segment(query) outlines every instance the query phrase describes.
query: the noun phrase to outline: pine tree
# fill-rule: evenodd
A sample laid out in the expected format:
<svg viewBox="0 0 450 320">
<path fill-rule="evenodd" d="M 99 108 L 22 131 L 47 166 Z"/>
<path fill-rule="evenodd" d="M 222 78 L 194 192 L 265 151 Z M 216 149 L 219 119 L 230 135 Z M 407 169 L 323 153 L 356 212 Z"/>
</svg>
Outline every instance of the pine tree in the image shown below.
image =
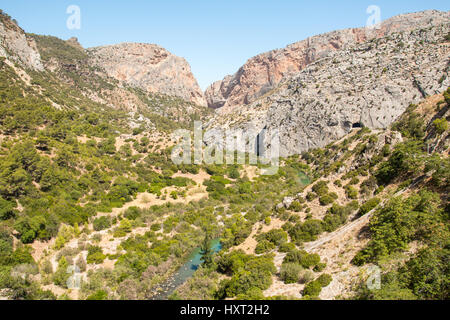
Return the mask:
<svg viewBox="0 0 450 320">
<path fill-rule="evenodd" d="M 210 267 L 213 263 L 213 250 L 211 246 L 211 240 L 209 234 L 207 233 L 203 241 L 200 252 L 202 256 L 201 261 L 202 261 L 202 265 L 206 267 Z"/>
</svg>

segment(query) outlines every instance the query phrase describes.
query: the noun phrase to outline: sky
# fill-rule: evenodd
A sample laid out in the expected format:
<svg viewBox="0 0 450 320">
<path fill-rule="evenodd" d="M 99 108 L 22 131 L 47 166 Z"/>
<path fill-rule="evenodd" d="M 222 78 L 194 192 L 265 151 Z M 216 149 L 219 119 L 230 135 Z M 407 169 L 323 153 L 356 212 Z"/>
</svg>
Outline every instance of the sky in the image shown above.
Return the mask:
<svg viewBox="0 0 450 320">
<path fill-rule="evenodd" d="M 446 0 L 352 0 L 327 1 L 317 0 L 229 0 L 225 1 L 209 0 L 129 0 L 125 1 L 109 0 L 0 0 L 0 8 L 17 20 L 20 26 L 27 32 L 54 36 L 64 39 L 76 36 L 84 48 L 126 42 L 156 43 L 174 54 L 183 57 L 190 63 L 192 71 L 202 89 L 229 74 L 233 74 L 250 58 L 260 53 L 279 48 L 314 35 L 339 29 L 365 26 L 370 15 L 366 11 L 370 5 L 379 6 L 382 20 L 399 14 L 432 9 L 444 11 L 450 10 L 450 1 Z M 67 21 L 75 12 L 66 13 L 70 5 L 76 5 L 80 10 L 80 29 L 68 28 Z"/>
</svg>

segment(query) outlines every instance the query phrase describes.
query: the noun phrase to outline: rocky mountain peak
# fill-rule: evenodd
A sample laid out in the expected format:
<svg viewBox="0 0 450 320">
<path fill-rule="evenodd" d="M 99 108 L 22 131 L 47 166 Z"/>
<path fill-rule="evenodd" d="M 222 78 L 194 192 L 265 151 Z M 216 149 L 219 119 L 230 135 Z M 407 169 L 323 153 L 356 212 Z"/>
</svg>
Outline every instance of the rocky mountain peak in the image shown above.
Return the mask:
<svg viewBox="0 0 450 320">
<path fill-rule="evenodd" d="M 245 130 L 249 128 L 258 133 L 264 129 L 269 132 L 277 130 L 280 138 L 280 155 L 287 156 L 298 154 L 311 149 L 323 147 L 329 143 L 342 137 L 356 127 L 367 127 L 371 129 L 379 129 L 386 128 L 396 120 L 411 103 L 417 103 L 428 96 L 441 92 L 449 86 L 450 46 L 448 39 L 450 28 L 449 19 L 427 19 L 436 25 L 426 27 L 419 23 L 412 29 L 407 28 L 402 24 L 402 31 L 352 45 L 345 44 L 341 50 L 333 50 L 322 56 L 314 50 L 314 61 L 267 93 L 253 102 L 247 96 L 230 95 L 226 103 L 237 102 L 241 98 L 249 104 L 233 108 L 232 104 L 222 109 L 210 123 L 210 128 L 225 128 L 232 131 Z M 262 66 L 261 61 L 276 61 L 266 56 L 276 56 L 276 51 L 252 59 L 240 72 L 247 72 L 255 66 Z M 394 20 L 377 31 L 381 33 L 386 29 L 399 25 Z M 329 40 L 332 36 L 328 34 L 324 47 L 333 46 Z M 319 37 L 308 42 L 322 43 L 323 37 Z M 353 31 L 339 35 L 358 34 Z M 408 21 L 418 21 L 408 16 Z M 287 61 L 284 54 L 283 59 L 277 61 Z M 236 86 L 235 90 L 244 88 Z M 222 85 L 215 84 L 219 89 Z M 236 75 L 230 82 L 236 80 Z"/>
<path fill-rule="evenodd" d="M 121 43 L 121 44 L 91 48 L 86 50 L 90 57 L 90 63 L 105 70 L 108 75 L 118 80 L 123 84 L 140 88 L 149 92 L 155 93 L 156 92 L 172 96 L 176 96 L 202 106 L 206 106 L 206 101 L 202 92 L 197 82 L 192 73 L 189 65 L 185 59 L 174 55 L 165 49 L 155 44 L 133 43 Z"/>
<path fill-rule="evenodd" d="M 382 22 L 379 29 L 371 29 L 363 28 L 339 30 L 315 36 L 292 44 L 282 49 L 273 50 L 256 56 L 250 59 L 234 74 L 214 83 L 204 92 L 209 107 L 215 109 L 225 107 L 225 109 L 241 105 L 248 105 L 257 99 L 278 86 L 284 80 L 296 74 L 312 63 L 328 56 L 332 53 L 369 40 L 383 37 L 396 32 L 404 32 L 419 28 L 423 29 L 449 21 L 450 13 L 433 10 L 400 15 Z"/>
<path fill-rule="evenodd" d="M 83 50 L 84 50 L 84 49 L 80 43 L 79 44 L 78 38 L 74 37 L 72 37 L 67 40 L 66 39 L 66 44 L 67 43 L 72 46 L 76 48 L 76 49 Z"/>
</svg>

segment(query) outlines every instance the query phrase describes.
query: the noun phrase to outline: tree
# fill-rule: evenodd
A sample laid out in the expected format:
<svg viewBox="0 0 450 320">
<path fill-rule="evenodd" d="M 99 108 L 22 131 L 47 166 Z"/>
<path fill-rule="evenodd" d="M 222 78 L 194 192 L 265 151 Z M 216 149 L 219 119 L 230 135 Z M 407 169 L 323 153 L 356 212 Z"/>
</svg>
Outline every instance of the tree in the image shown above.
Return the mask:
<svg viewBox="0 0 450 320">
<path fill-rule="evenodd" d="M 208 268 L 213 265 L 213 256 L 214 252 L 211 246 L 211 240 L 209 235 L 208 232 L 205 236 L 205 237 L 201 246 L 200 253 L 202 257 L 201 256 L 202 265 L 203 265 Z"/>
<path fill-rule="evenodd" d="M 12 202 L 5 200 L 4 199 L 0 197 L 0 220 L 6 220 L 14 217 L 15 215 L 15 209 L 14 211 L 15 206 Z"/>
<path fill-rule="evenodd" d="M 69 265 L 65 257 L 66 256 L 62 256 L 58 262 L 58 268 L 56 272 L 54 273 L 53 278 L 53 282 L 57 285 L 62 287 L 67 288 L 67 281 L 70 277 L 70 273 L 68 273 L 68 269 Z"/>
<path fill-rule="evenodd" d="M 444 118 L 440 119 L 436 119 L 433 123 L 433 124 L 435 127 L 438 134 L 442 134 L 443 133 L 447 130 L 448 130 L 448 123 L 446 119 Z"/>
</svg>

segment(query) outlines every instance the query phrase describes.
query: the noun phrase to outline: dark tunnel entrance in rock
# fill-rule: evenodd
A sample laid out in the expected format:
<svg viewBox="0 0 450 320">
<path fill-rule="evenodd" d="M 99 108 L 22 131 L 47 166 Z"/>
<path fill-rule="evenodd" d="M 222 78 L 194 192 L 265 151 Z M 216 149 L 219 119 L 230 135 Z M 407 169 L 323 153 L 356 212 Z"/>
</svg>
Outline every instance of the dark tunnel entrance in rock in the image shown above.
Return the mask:
<svg viewBox="0 0 450 320">
<path fill-rule="evenodd" d="M 363 126 L 363 124 L 359 122 L 354 123 L 352 124 L 352 128 L 362 128 Z"/>
</svg>

